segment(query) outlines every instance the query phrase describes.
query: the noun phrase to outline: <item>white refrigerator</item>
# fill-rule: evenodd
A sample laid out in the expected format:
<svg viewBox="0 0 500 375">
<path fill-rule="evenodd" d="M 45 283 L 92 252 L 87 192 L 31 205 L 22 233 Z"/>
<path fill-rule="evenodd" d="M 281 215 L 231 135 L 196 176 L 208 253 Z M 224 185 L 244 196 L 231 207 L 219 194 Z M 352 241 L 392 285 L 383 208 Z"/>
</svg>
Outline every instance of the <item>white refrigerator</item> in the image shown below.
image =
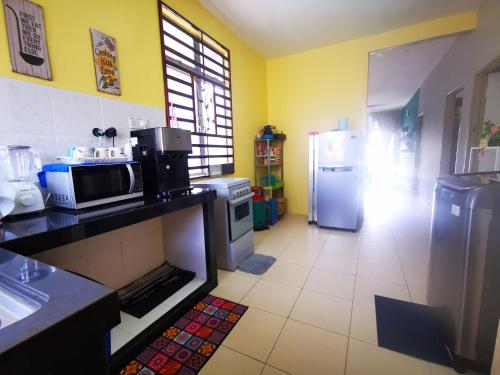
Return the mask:
<svg viewBox="0 0 500 375">
<path fill-rule="evenodd" d="M 360 132 L 355 130 L 341 130 L 312 134 L 308 143 L 310 147 L 309 160 L 309 222 L 315 223 L 319 226 L 356 231 L 360 229 L 363 219 L 361 162 L 362 158 L 362 144 Z"/>
</svg>

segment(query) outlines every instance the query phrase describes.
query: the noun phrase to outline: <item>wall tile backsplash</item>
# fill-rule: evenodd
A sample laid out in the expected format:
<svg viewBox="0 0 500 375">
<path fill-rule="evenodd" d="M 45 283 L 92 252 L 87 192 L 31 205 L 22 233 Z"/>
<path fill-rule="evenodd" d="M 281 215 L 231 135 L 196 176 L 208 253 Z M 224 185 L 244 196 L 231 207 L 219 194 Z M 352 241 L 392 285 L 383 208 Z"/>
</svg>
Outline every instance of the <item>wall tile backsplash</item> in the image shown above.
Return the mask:
<svg viewBox="0 0 500 375">
<path fill-rule="evenodd" d="M 165 113 L 163 108 L 142 105 L 115 100 L 103 97 L 54 88 L 12 79 L 0 77 L 0 144 L 25 144 L 37 148 L 44 164 L 54 162 L 58 156 L 66 156 L 68 147 L 77 146 L 111 146 L 111 140 L 105 139 L 100 140 L 92 135 L 92 129 L 96 127 L 103 129 L 113 126 L 118 130 L 118 136 L 115 140 L 115 146 L 123 146 L 129 137 L 129 117 L 141 118 L 148 121 L 150 127 L 165 125 Z"/>
</svg>

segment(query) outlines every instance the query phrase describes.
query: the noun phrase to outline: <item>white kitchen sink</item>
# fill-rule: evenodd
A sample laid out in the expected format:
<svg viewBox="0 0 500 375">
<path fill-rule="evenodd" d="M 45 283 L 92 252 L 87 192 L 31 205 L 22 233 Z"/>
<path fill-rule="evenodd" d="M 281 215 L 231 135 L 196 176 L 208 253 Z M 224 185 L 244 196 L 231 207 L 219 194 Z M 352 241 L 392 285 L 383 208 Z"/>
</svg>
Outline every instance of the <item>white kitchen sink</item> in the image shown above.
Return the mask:
<svg viewBox="0 0 500 375">
<path fill-rule="evenodd" d="M 39 292 L 16 281 L 4 275 L 0 274 L 0 329 L 4 328 L 18 321 L 23 319 L 32 314 L 42 307 L 44 298 Z"/>
</svg>

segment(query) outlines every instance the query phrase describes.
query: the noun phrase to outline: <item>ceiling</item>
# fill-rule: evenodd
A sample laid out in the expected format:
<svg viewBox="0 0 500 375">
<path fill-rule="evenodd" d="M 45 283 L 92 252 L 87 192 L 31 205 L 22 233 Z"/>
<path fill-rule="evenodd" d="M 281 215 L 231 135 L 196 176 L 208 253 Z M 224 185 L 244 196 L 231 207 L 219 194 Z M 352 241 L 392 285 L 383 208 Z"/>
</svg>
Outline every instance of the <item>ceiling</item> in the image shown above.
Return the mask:
<svg viewBox="0 0 500 375">
<path fill-rule="evenodd" d="M 265 58 L 272 58 L 316 48 L 330 44 L 366 36 L 477 8 L 482 0 L 197 0 L 215 15 L 229 28 L 244 40 Z"/>
<path fill-rule="evenodd" d="M 378 111 L 402 108 L 422 85 L 437 64 L 455 41 L 458 36 L 450 36 L 406 45 L 370 53 L 368 87 L 368 111 Z"/>
</svg>

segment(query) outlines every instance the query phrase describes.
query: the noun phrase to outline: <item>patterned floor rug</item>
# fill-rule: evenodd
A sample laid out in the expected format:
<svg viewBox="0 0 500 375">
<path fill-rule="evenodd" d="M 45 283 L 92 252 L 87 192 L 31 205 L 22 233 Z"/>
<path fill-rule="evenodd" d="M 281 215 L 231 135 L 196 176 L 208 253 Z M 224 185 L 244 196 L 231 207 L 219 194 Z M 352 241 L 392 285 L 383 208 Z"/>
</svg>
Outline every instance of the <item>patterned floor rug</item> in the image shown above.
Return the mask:
<svg viewBox="0 0 500 375">
<path fill-rule="evenodd" d="M 249 307 L 209 295 L 198 303 L 173 325 L 147 347 L 119 373 L 123 375 L 138 375 L 167 374 L 190 375 L 197 374 L 217 349 Z"/>
</svg>

